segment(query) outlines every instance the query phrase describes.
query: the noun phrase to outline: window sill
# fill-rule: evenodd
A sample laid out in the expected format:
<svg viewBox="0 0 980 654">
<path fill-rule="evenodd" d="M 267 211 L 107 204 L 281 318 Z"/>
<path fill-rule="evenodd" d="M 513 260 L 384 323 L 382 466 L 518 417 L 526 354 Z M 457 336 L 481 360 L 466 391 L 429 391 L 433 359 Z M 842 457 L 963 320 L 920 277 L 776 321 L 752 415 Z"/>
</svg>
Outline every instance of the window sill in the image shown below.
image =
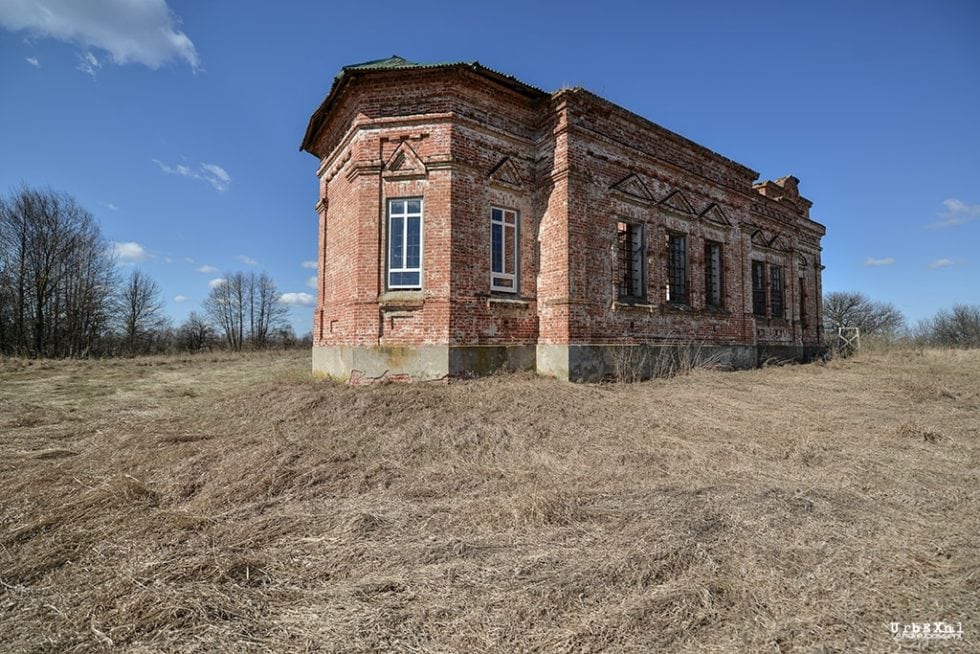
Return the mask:
<svg viewBox="0 0 980 654">
<path fill-rule="evenodd" d="M 424 293 L 420 290 L 396 290 L 392 291 L 388 291 L 379 296 L 378 301 L 379 306 L 384 309 L 396 309 L 409 310 L 422 308 L 424 301 Z"/>
<path fill-rule="evenodd" d="M 530 304 L 529 300 L 522 299 L 516 296 L 509 297 L 498 295 L 492 295 L 487 298 L 487 303 L 488 307 L 494 307 L 518 309 L 528 308 Z"/>
<path fill-rule="evenodd" d="M 637 311 L 652 312 L 657 309 L 657 305 L 644 301 L 633 301 L 618 299 L 613 301 L 612 307 L 614 311 L 626 310 L 631 311 Z"/>
<path fill-rule="evenodd" d="M 690 305 L 686 303 L 676 302 L 668 302 L 664 305 L 667 310 L 680 313 L 692 313 L 693 309 Z"/>
</svg>

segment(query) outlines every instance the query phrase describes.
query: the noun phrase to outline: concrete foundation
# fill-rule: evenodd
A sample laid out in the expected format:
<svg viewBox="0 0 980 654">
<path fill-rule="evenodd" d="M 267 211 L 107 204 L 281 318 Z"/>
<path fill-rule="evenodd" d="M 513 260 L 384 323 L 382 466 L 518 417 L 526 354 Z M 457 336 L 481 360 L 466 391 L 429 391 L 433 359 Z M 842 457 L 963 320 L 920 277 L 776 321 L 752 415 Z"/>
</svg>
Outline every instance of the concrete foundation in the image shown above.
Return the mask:
<svg viewBox="0 0 980 654">
<path fill-rule="evenodd" d="M 418 347 L 394 346 L 361 347 L 339 346 L 314 346 L 312 350 L 313 372 L 341 381 L 360 382 L 385 379 L 423 381 L 451 377 L 484 376 L 500 370 L 508 371 L 531 370 L 535 369 L 535 345 L 495 346 L 459 346 L 431 345 Z"/>
<path fill-rule="evenodd" d="M 814 360 L 825 355 L 825 348 L 782 345 L 673 345 L 651 344 L 623 345 L 613 344 L 573 345 L 540 344 L 504 346 L 441 346 L 403 347 L 397 346 L 361 347 L 338 346 L 313 348 L 313 371 L 341 381 L 364 382 L 383 379 L 424 381 L 451 377 L 456 378 L 488 375 L 498 371 L 536 370 L 539 374 L 575 382 L 630 381 L 666 376 L 695 367 L 729 370 L 754 368 L 760 365 Z"/>
<path fill-rule="evenodd" d="M 537 371 L 541 374 L 578 382 L 594 382 L 606 380 L 632 381 L 670 375 L 676 371 L 700 366 L 732 370 L 751 368 L 758 365 L 758 355 L 756 346 L 730 345 L 672 345 L 650 344 L 624 345 L 614 344 L 592 345 L 539 345 Z"/>
</svg>

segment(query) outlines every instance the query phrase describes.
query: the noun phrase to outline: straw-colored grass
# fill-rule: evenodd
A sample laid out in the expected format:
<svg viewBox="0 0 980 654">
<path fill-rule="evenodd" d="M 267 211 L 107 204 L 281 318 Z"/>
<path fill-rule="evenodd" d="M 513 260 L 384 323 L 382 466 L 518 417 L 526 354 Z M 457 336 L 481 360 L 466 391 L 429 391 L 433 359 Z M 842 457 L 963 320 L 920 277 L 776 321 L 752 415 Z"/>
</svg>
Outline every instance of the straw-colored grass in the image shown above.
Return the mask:
<svg viewBox="0 0 980 654">
<path fill-rule="evenodd" d="M 961 621 L 964 640 L 931 645 L 944 651 L 976 649 L 980 633 L 980 456 L 980 352 L 927 352 L 860 356 L 846 361 L 728 373 L 696 370 L 686 376 L 634 384 L 574 385 L 520 374 L 447 384 L 385 385 L 357 389 L 311 379 L 305 354 L 136 359 L 100 362 L 0 361 L 0 650 L 11 651 L 239 652 L 246 651 L 555 652 L 837 652 L 898 650 L 889 622 Z"/>
</svg>

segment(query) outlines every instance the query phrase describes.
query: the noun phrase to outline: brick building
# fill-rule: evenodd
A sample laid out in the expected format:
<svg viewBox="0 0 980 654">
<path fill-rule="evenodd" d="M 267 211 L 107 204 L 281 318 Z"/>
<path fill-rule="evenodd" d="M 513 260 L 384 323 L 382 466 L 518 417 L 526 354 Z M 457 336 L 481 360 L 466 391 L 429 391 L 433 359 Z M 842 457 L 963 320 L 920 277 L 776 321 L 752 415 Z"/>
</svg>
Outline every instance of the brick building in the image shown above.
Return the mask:
<svg viewBox="0 0 980 654">
<path fill-rule="evenodd" d="M 759 174 L 578 87 L 547 93 L 476 63 L 420 64 L 393 58 L 344 67 L 309 123 L 301 148 L 320 159 L 318 304 L 314 314 L 313 369 L 344 379 L 380 377 L 427 379 L 489 372 L 497 368 L 528 369 L 571 380 L 597 380 L 629 361 L 645 370 L 690 342 L 726 366 L 753 366 L 765 357 L 808 358 L 820 350 L 821 279 L 820 240 L 826 229 L 809 218 L 810 201 L 799 195 L 796 177 L 755 183 Z"/>
</svg>

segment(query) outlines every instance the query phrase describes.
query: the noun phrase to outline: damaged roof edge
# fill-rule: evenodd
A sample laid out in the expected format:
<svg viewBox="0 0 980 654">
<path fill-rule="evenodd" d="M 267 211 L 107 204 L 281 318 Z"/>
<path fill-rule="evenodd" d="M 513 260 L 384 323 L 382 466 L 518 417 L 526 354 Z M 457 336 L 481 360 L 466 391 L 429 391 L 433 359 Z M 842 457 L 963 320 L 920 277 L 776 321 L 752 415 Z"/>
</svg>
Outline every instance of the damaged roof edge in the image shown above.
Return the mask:
<svg viewBox="0 0 980 654">
<path fill-rule="evenodd" d="M 450 62 L 423 64 L 409 61 L 393 54 L 393 57 L 344 66 L 334 80 L 329 92 L 311 117 L 299 149 L 314 154 L 310 149 L 328 111 L 350 81 L 363 74 L 382 74 L 389 71 L 455 69 L 467 69 L 472 71 L 530 98 L 542 98 L 550 96 L 545 91 L 525 83 L 514 77 L 484 66 L 477 61 L 467 62 Z"/>
</svg>

